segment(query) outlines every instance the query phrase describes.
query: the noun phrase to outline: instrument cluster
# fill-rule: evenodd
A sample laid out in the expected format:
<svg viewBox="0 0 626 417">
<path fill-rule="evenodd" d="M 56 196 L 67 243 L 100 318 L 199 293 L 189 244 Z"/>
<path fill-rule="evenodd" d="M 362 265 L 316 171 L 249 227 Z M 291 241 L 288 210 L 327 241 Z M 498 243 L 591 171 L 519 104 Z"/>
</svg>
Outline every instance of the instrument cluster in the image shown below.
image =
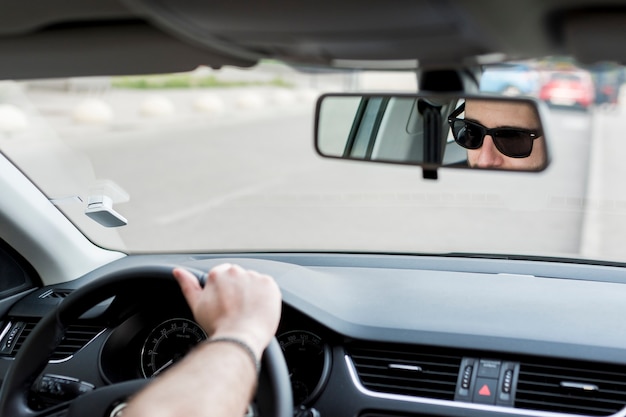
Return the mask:
<svg viewBox="0 0 626 417">
<path fill-rule="evenodd" d="M 204 331 L 184 309 L 179 311 L 171 310 L 164 312 L 142 312 L 135 314 L 111 331 L 103 347 L 101 355 L 101 372 L 104 379 L 110 383 L 139 378 L 152 378 L 157 377 L 168 369 L 184 356 L 195 346 L 209 337 Z M 322 327 L 309 318 L 292 309 L 284 309 L 280 325 L 276 336 L 285 357 L 292 385 L 295 406 L 308 405 L 313 403 L 323 388 L 330 373 L 331 365 L 331 351 L 326 329 Z"/>
</svg>

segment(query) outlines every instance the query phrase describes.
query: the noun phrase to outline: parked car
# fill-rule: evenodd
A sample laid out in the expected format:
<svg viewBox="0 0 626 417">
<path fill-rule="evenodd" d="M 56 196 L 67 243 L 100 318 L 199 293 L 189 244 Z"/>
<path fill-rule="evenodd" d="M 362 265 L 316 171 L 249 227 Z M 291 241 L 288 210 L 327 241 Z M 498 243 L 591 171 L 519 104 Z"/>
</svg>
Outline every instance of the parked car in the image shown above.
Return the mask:
<svg viewBox="0 0 626 417">
<path fill-rule="evenodd" d="M 593 81 L 589 73 L 582 71 L 569 71 L 567 72 L 555 72 L 548 75 L 547 80 L 541 87 L 539 94 L 539 98 L 554 106 L 575 106 L 586 109 L 595 102 L 595 91 Z"/>
<path fill-rule="evenodd" d="M 625 80 L 624 75 L 623 68 L 612 65 L 601 64 L 593 67 L 591 71 L 595 88 L 595 104 L 602 105 L 614 105 L 618 104 L 620 92 L 620 89 Z"/>
<path fill-rule="evenodd" d="M 282 313 L 275 339 L 265 354 L 248 417 L 553 417 L 626 415 L 626 216 L 624 107 L 609 111 L 594 107 L 590 79 L 581 72 L 556 73 L 537 98 L 480 93 L 480 73 L 507 62 L 533 62 L 566 53 L 579 64 L 626 61 L 623 39 L 626 1 L 546 0 L 533 2 L 364 0 L 268 1 L 43 0 L 0 2 L 0 417 L 120 416 L 119 409 L 136 393 L 168 373 L 178 360 L 212 334 L 197 323 L 172 277 L 173 267 L 184 267 L 202 279 L 210 268 L 226 262 L 273 276 L 282 292 Z M 376 91 L 356 90 L 360 74 L 376 71 Z M 403 81 L 386 90 L 379 75 L 399 72 Z M 186 392 L 200 396 L 213 388 L 180 381 Z M 587 107 L 589 112 L 570 112 L 544 103 Z"/>
</svg>

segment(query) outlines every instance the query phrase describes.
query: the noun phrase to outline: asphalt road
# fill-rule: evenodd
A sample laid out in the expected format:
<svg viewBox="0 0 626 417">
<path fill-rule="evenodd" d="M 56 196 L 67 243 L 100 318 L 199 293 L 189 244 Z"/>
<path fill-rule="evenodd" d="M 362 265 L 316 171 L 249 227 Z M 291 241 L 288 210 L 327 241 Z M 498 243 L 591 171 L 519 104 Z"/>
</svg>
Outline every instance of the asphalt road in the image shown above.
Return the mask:
<svg viewBox="0 0 626 417">
<path fill-rule="evenodd" d="M 593 139 L 590 156 L 590 164 L 593 168 L 590 174 L 588 196 L 586 203 L 585 222 L 581 250 L 584 255 L 591 258 L 603 258 L 623 260 L 626 255 L 626 189 L 624 182 L 626 175 L 626 166 L 622 158 L 624 146 L 623 120 L 626 115 L 626 107 L 613 111 L 595 113 L 593 129 Z"/>
<path fill-rule="evenodd" d="M 314 154 L 312 106 L 294 105 L 278 110 L 221 120 L 196 121 L 182 126 L 158 122 L 150 129 L 140 131 L 128 126 L 96 133 L 87 140 L 79 135 L 69 135 L 67 142 L 90 156 L 96 173 L 104 173 L 131 194 L 131 203 L 118 205 L 119 211 L 129 219 L 129 225 L 118 230 L 128 248 L 136 250 L 263 250 L 272 249 L 443 252 L 533 253 L 542 255 L 575 254 L 601 252 L 609 239 L 602 236 L 599 244 L 585 246 L 582 235 L 598 237 L 598 230 L 613 227 L 596 221 L 583 211 L 589 206 L 591 142 L 589 138 L 595 117 L 611 118 L 605 115 L 554 110 L 551 141 L 552 165 L 542 174 L 442 170 L 438 181 L 423 180 L 421 170 L 416 168 L 325 160 Z M 164 194 L 164 189 L 173 190 L 173 194 Z"/>
</svg>

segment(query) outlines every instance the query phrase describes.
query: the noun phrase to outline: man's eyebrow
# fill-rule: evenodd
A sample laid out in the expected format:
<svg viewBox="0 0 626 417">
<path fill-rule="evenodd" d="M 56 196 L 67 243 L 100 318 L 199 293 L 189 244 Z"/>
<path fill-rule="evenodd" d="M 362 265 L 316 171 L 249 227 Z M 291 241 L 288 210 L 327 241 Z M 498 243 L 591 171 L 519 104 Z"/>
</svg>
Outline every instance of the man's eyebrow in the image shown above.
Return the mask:
<svg viewBox="0 0 626 417">
<path fill-rule="evenodd" d="M 537 131 L 541 129 L 536 128 L 530 128 L 518 126 L 508 125 L 500 125 L 493 128 L 502 128 L 515 129 L 524 130 Z M 464 119 L 481 125 L 482 126 L 486 127 L 479 121 L 475 119 L 466 117 Z"/>
</svg>

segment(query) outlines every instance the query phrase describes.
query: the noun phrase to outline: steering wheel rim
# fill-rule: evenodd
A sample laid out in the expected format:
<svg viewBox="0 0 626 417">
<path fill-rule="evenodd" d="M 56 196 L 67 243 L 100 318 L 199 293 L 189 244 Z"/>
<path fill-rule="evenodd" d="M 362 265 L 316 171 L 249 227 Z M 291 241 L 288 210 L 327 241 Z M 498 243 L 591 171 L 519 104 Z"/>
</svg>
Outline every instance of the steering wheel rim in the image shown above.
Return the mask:
<svg viewBox="0 0 626 417">
<path fill-rule="evenodd" d="M 69 409 L 67 417 L 82 415 L 79 411 L 72 411 L 72 403 L 89 403 L 89 416 L 104 416 L 108 409 L 94 410 L 94 403 L 106 402 L 108 398 L 118 398 L 128 390 L 128 397 L 147 383 L 141 381 L 109 385 L 95 390 L 61 406 L 40 410 L 33 410 L 28 405 L 28 395 L 32 384 L 45 368 L 51 355 L 62 340 L 68 326 L 92 307 L 103 301 L 120 294 L 123 289 L 126 296 L 129 291 L 133 294 L 145 293 L 146 289 L 161 286 L 177 285 L 172 274 L 173 265 L 153 265 L 128 268 L 121 271 L 111 272 L 94 280 L 74 291 L 63 300 L 54 310 L 45 315 L 33 330 L 18 352 L 0 389 L 0 416 L 28 417 L 52 415 L 62 409 Z M 263 391 L 263 398 L 257 398 L 272 408 L 268 414 L 273 417 L 292 417 L 293 407 L 291 388 L 287 367 L 279 344 L 274 338 L 264 353 L 258 391 Z M 92 401 L 86 401 L 87 396 L 93 396 Z M 97 396 L 103 397 L 98 401 Z M 196 271 L 198 276 L 203 275 Z M 118 385 L 117 389 L 111 388 Z"/>
</svg>

